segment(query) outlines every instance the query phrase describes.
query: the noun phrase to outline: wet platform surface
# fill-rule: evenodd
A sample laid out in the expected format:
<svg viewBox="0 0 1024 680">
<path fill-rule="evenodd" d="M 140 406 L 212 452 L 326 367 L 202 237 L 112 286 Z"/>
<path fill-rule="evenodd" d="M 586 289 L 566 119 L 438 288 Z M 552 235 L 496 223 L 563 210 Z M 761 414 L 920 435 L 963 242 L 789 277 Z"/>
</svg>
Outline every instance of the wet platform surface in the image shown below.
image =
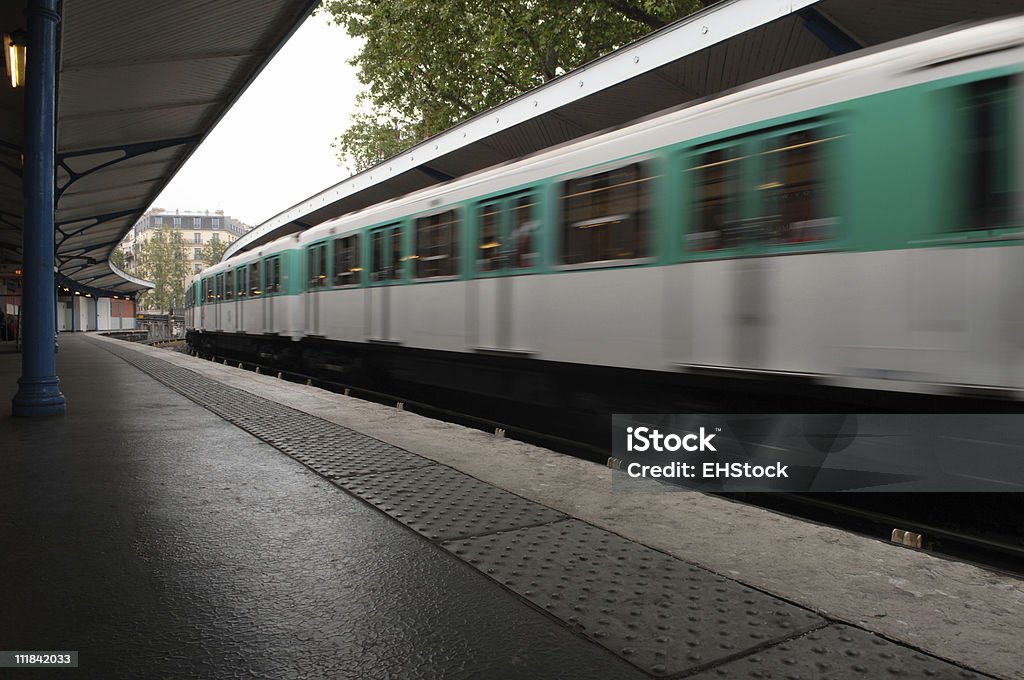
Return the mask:
<svg viewBox="0 0 1024 680">
<path fill-rule="evenodd" d="M 330 677 L 391 678 L 482 677 L 974 678 L 989 677 L 900 645 L 635 542 L 365 434 L 228 385 L 129 345 L 75 336 L 62 341 L 60 373 L 70 409 L 64 420 L 0 421 L 0 436 L 8 443 L 0 460 L 0 508 L 8 521 L 0 531 L 0 573 L 10 574 L 11 606 L 0 614 L 3 649 L 78 649 L 83 673 L 104 677 Z M 0 363 L 0 385 L 11 388 L 14 367 Z"/>
</svg>

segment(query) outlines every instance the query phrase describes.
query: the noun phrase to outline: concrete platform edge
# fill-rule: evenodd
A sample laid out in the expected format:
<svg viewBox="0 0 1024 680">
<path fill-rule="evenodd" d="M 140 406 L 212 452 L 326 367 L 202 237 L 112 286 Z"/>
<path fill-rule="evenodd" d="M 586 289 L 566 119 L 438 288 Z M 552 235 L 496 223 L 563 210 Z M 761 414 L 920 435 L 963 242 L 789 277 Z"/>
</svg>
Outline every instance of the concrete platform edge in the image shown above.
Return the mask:
<svg viewBox="0 0 1024 680">
<path fill-rule="evenodd" d="M 850 624 L 959 665 L 1002 678 L 1024 678 L 1019 660 L 1023 651 L 1019 636 L 1024 624 L 1024 580 L 712 497 L 687 492 L 613 493 L 607 468 L 548 450 L 395 409 L 168 351 L 90 334 L 92 340 L 126 345 L 207 377 L 366 434 L 448 466 L 566 514 L 816 612 L 838 622 Z"/>
</svg>

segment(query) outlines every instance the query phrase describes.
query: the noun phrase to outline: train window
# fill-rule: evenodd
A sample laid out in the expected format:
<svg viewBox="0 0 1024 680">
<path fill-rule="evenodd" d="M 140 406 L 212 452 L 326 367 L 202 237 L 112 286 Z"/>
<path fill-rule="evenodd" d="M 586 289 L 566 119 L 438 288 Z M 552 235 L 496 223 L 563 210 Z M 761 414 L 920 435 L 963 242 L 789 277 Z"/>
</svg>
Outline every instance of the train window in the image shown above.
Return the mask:
<svg viewBox="0 0 1024 680">
<path fill-rule="evenodd" d="M 402 278 L 403 270 L 403 262 L 401 242 L 401 230 L 398 226 L 391 229 L 390 246 L 391 257 L 390 276 L 390 280 L 398 280 Z"/>
<path fill-rule="evenodd" d="M 361 268 L 360 263 L 359 234 L 334 239 L 334 254 L 333 261 L 334 267 L 333 282 L 334 286 L 344 286 L 359 285 Z"/>
<path fill-rule="evenodd" d="M 649 176 L 641 164 L 635 163 L 617 169 L 567 181 L 563 186 L 562 206 L 563 214 L 560 254 L 561 261 L 566 264 L 633 259 L 647 256 L 649 248 L 649 209 L 650 205 Z"/>
<path fill-rule="evenodd" d="M 259 261 L 254 261 L 249 266 L 249 292 L 250 296 L 258 296 L 262 294 L 261 281 L 261 266 Z"/>
<path fill-rule="evenodd" d="M 221 301 L 224 296 L 224 274 L 216 274 L 215 277 L 215 292 L 216 300 Z"/>
<path fill-rule="evenodd" d="M 500 260 L 502 247 L 501 224 L 501 203 L 492 203 L 481 206 L 479 222 L 479 241 L 477 257 L 477 270 L 481 272 L 490 272 L 500 269 Z"/>
<path fill-rule="evenodd" d="M 237 298 L 246 298 L 248 286 L 248 276 L 246 267 L 241 267 L 236 270 L 237 290 Z"/>
<path fill-rule="evenodd" d="M 757 187 L 762 200 L 762 208 L 767 212 L 767 219 L 761 219 L 761 236 L 770 243 L 796 243 L 818 241 L 828 237 L 835 219 L 827 202 L 827 163 L 835 137 L 828 136 L 826 128 L 815 128 L 794 132 L 769 140 L 768 148 L 764 152 L 764 181 Z"/>
<path fill-rule="evenodd" d="M 371 234 L 371 282 L 379 282 L 401 279 L 403 262 L 401 246 L 401 225 L 393 225 L 376 229 Z M 358 248 L 353 256 L 358 263 Z"/>
<path fill-rule="evenodd" d="M 225 273 L 225 300 L 232 300 L 234 297 L 235 284 L 234 277 L 234 270 L 230 270 Z"/>
<path fill-rule="evenodd" d="M 520 195 L 500 198 L 480 206 L 477 257 L 477 272 L 490 272 L 501 271 L 507 268 L 527 268 L 536 265 L 535 232 L 538 224 L 535 216 L 536 202 L 532 195 Z"/>
<path fill-rule="evenodd" d="M 266 278 L 267 282 L 266 290 L 267 294 L 276 294 L 280 292 L 281 276 L 281 266 L 280 255 L 265 259 Z"/>
<path fill-rule="evenodd" d="M 459 222 L 456 210 L 450 210 L 445 212 L 416 219 L 416 252 L 415 257 L 417 278 L 449 277 L 458 274 L 458 254 Z"/>
<path fill-rule="evenodd" d="M 378 230 L 372 233 L 372 258 L 371 281 L 382 281 L 388 278 L 387 274 L 386 241 L 386 230 Z"/>
<path fill-rule="evenodd" d="M 966 190 L 966 215 L 963 221 L 966 229 L 987 229 L 1007 226 L 1010 222 L 1011 202 L 1011 165 L 1014 146 L 1010 77 L 1002 77 L 970 83 L 964 87 L 964 145 L 961 158 L 962 184 Z"/>
<path fill-rule="evenodd" d="M 326 242 L 309 247 L 307 252 L 308 266 L 308 288 L 311 290 L 327 286 L 328 275 L 327 266 Z"/>
<path fill-rule="evenodd" d="M 535 235 L 539 223 L 536 217 L 536 201 L 532 195 L 516 197 L 512 209 L 512 221 L 510 239 L 512 258 L 511 266 L 515 268 L 525 268 L 535 266 L 537 257 Z"/>
<path fill-rule="evenodd" d="M 688 237 L 690 248 L 698 251 L 719 249 L 726 246 L 732 237 L 738 233 L 734 228 L 739 222 L 741 206 L 740 183 L 740 171 L 743 158 L 738 147 L 705 152 L 696 158 L 697 165 L 688 169 L 687 173 L 692 176 L 692 226 Z"/>
</svg>

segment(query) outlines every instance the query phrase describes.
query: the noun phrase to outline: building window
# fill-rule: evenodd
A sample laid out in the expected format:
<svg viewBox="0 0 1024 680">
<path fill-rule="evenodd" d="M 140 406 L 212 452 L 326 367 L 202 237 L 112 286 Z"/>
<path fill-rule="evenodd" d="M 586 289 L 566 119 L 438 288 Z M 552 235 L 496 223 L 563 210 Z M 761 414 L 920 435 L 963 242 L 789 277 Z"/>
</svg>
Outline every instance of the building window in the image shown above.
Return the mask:
<svg viewBox="0 0 1024 680">
<path fill-rule="evenodd" d="M 202 265 L 197 263 L 195 264 L 194 265 L 194 273 L 200 273 L 202 270 Z"/>
<path fill-rule="evenodd" d="M 357 285 L 360 280 L 360 273 L 362 269 L 360 265 L 359 240 L 359 234 L 334 239 L 334 255 L 333 262 L 334 266 L 333 285 L 342 286 Z"/>
<path fill-rule="evenodd" d="M 215 232 L 211 235 L 211 241 L 219 241 L 220 239 L 220 234 Z"/>
<path fill-rule="evenodd" d="M 459 223 L 455 209 L 442 213 L 416 219 L 416 278 L 448 277 L 458 274 L 458 251 Z"/>
<path fill-rule="evenodd" d="M 563 216 L 560 248 L 561 261 L 566 264 L 573 264 L 641 258 L 647 256 L 649 249 L 649 219 L 650 201 L 649 182 L 651 178 L 641 164 L 635 163 L 628 166 L 564 182 L 562 200 Z"/>
<path fill-rule="evenodd" d="M 193 220 L 193 228 L 197 229 L 201 228 L 202 224 L 202 218 L 200 217 L 194 217 Z"/>
<path fill-rule="evenodd" d="M 194 248 L 194 254 L 193 259 L 198 261 L 202 259 L 202 252 L 201 254 L 202 249 L 200 248 Z"/>
<path fill-rule="evenodd" d="M 181 227 L 181 218 L 179 217 L 174 217 L 173 220 L 173 226 L 176 227 Z"/>
<path fill-rule="evenodd" d="M 200 233 L 195 233 L 194 236 L 194 243 L 197 244 L 201 244 L 202 240 L 201 241 L 202 238 Z"/>
<path fill-rule="evenodd" d="M 211 225 L 214 227 L 219 227 L 220 225 L 220 218 L 218 217 L 215 217 L 211 218 Z"/>
</svg>

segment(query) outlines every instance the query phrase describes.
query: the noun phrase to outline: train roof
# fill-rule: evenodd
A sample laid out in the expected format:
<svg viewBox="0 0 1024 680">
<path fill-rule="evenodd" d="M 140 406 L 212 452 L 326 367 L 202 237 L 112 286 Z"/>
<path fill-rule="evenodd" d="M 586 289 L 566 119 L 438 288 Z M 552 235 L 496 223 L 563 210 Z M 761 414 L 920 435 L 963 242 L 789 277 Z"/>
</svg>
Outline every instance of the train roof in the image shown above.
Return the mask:
<svg viewBox="0 0 1024 680">
<path fill-rule="evenodd" d="M 959 22 L 985 20 L 1020 12 L 1020 0 L 900 0 L 798 0 L 775 4 L 760 0 L 725 0 L 448 130 L 380 164 L 320 192 L 264 222 L 228 249 L 227 257 L 341 215 L 518 158 L 685 103 L 712 96 L 750 82 L 837 55 L 846 54 Z"/>
<path fill-rule="evenodd" d="M 982 67 L 975 57 L 989 64 L 1021 62 L 1021 54 L 1011 49 L 1024 47 L 1024 15 L 950 31 L 936 31 L 918 40 L 878 48 L 851 58 L 839 58 L 817 68 L 802 68 L 781 77 L 772 77 L 712 98 L 687 104 L 617 129 L 599 133 L 437 186 L 432 186 L 335 219 L 262 247 L 259 254 L 266 256 L 271 248 L 279 249 L 307 244 L 330 235 L 339 235 L 416 213 L 439 209 L 470 197 L 510 188 L 562 173 L 628 156 L 640 149 L 652 149 L 677 140 L 660 140 L 659 129 L 686 120 L 689 139 L 753 122 L 770 119 L 855 98 L 943 78 Z"/>
</svg>

